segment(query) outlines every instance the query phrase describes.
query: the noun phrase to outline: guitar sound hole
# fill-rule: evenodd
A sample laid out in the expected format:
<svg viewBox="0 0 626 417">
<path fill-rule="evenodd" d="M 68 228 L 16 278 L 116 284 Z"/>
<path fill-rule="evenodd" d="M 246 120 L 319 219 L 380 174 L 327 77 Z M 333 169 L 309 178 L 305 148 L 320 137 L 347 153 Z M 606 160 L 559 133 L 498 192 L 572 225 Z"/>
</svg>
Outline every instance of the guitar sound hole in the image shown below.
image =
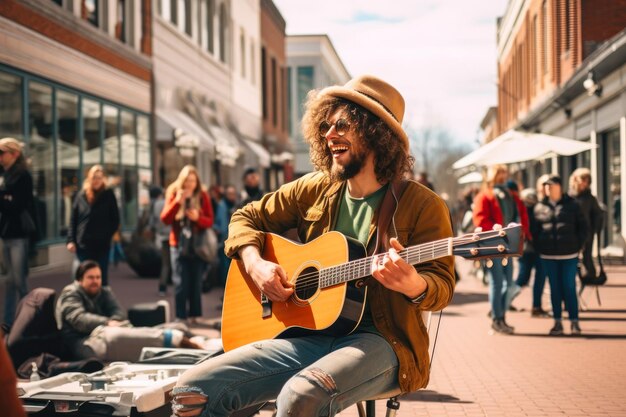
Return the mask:
<svg viewBox="0 0 626 417">
<path fill-rule="evenodd" d="M 312 267 L 310 267 L 303 270 L 297 279 L 295 287 L 295 294 L 297 298 L 302 300 L 306 300 L 310 298 L 315 295 L 318 290 L 319 286 L 319 275 L 318 270 Z"/>
</svg>

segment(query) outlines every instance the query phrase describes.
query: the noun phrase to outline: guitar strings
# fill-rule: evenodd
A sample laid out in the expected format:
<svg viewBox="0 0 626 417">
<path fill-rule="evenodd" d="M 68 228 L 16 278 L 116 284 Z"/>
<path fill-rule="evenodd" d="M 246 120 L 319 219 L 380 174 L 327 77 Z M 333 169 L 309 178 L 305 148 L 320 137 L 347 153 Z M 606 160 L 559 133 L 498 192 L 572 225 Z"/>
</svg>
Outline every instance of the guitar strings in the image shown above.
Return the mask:
<svg viewBox="0 0 626 417">
<path fill-rule="evenodd" d="M 382 256 L 385 254 L 378 254 L 376 255 L 356 260 L 340 265 L 327 267 L 317 271 L 301 275 L 296 282 L 296 286 L 298 290 L 305 290 L 316 287 L 326 287 L 349 281 L 370 275 L 373 258 Z M 431 244 L 420 245 L 400 251 L 398 254 L 410 263 L 410 259 L 415 257 L 416 253 L 419 257 L 417 260 L 421 258 L 422 252 L 426 255 L 433 255 L 429 260 L 435 259 L 447 255 L 449 246 L 447 239 L 442 241 L 438 241 Z M 345 279 L 346 274 L 348 270 L 353 271 L 350 275 L 353 275 L 356 270 L 357 276 Z M 343 278 L 335 283 L 336 278 Z"/>
<path fill-rule="evenodd" d="M 384 254 L 378 254 L 376 255 L 356 260 L 340 265 L 327 267 L 317 271 L 304 274 L 299 277 L 296 282 L 296 288 L 299 290 L 307 290 L 311 288 L 321 287 L 324 288 L 370 275 L 372 261 L 374 257 L 384 256 Z M 405 258 L 408 263 L 413 263 L 409 260 L 417 255 L 417 263 L 421 262 L 420 259 L 423 251 L 425 255 L 434 255 L 429 259 L 424 260 L 431 260 L 448 255 L 449 242 L 447 238 L 436 242 L 419 245 L 398 252 L 399 256 Z M 460 245 L 478 242 L 471 234 L 452 239 L 453 244 Z M 345 279 L 346 270 L 352 271 L 351 276 L 356 270 L 357 276 Z M 498 246 L 492 247 L 483 246 L 479 249 L 498 249 Z M 473 248 L 457 248 L 460 250 L 469 252 Z M 336 282 L 333 282 L 338 278 L 342 278 Z"/>
</svg>

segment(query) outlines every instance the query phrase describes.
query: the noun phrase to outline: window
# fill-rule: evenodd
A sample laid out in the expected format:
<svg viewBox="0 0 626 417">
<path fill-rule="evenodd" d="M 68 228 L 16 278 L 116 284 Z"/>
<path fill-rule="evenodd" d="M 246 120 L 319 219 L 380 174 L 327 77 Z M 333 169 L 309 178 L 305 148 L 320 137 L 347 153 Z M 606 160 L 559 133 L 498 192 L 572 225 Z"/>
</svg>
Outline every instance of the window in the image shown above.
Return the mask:
<svg viewBox="0 0 626 417">
<path fill-rule="evenodd" d="M 293 117 L 292 96 L 292 67 L 288 67 L 287 70 L 287 107 L 289 110 L 289 115 L 287 118 L 287 126 L 289 134 L 293 137 L 295 137 L 295 132 L 292 131 L 292 125 L 291 121 Z"/>
<path fill-rule="evenodd" d="M 29 148 L 27 153 L 31 158 L 36 211 L 40 228 L 40 236 L 44 239 L 50 239 L 55 235 L 54 227 L 56 223 L 55 206 L 55 183 L 53 129 L 54 120 L 53 101 L 53 90 L 51 86 L 37 82 L 30 82 L 28 86 L 28 105 L 29 109 L 28 118 L 28 129 L 30 137 Z"/>
<path fill-rule="evenodd" d="M 240 34 L 240 56 L 241 74 L 242 78 L 245 78 L 246 74 L 245 68 L 246 66 L 246 62 L 245 55 L 246 57 L 245 40 L 245 33 L 242 27 Z"/>
<path fill-rule="evenodd" d="M 101 107 L 100 103 L 89 99 L 82 99 L 82 106 L 83 130 L 82 134 L 83 140 L 83 165 L 90 167 L 90 166 L 101 163 L 101 133 L 102 129 L 101 116 Z"/>
<path fill-rule="evenodd" d="M 99 9 L 98 0 L 81 0 L 81 17 L 89 22 L 95 26 L 99 26 Z"/>
<path fill-rule="evenodd" d="M 187 35 L 192 36 L 193 32 L 192 31 L 192 9 L 191 0 L 184 0 L 184 30 Z"/>
<path fill-rule="evenodd" d="M 126 0 L 117 0 L 116 15 L 115 25 L 114 29 L 116 38 L 125 43 L 128 39 L 127 32 L 128 17 L 126 15 Z"/>
<path fill-rule="evenodd" d="M 227 24 L 228 26 L 228 18 L 225 4 L 222 3 L 220 6 L 219 19 L 219 44 L 220 60 L 226 64 L 226 46 L 228 29 Z"/>
<path fill-rule="evenodd" d="M 206 25 L 207 35 L 207 49 L 212 55 L 214 52 L 214 21 L 215 9 L 214 0 L 206 0 L 207 6 Z"/>
<path fill-rule="evenodd" d="M 565 0 L 564 17 L 564 49 L 566 52 L 570 50 L 571 46 L 571 38 L 572 18 L 571 14 L 572 14 L 571 0 Z"/>
<path fill-rule="evenodd" d="M 251 79 L 251 83 L 254 84 L 256 83 L 256 79 L 255 75 L 256 71 L 255 65 L 256 67 L 255 52 L 255 46 L 253 40 L 251 40 L 250 43 L 250 55 L 251 59 L 250 60 L 251 64 L 250 69 Z"/>
<path fill-rule="evenodd" d="M 543 74 L 547 74 L 548 68 L 548 26 L 547 28 L 548 22 L 548 11 L 547 0 L 544 0 L 542 7 L 542 68 Z"/>
<path fill-rule="evenodd" d="M 531 68 L 532 78 L 535 83 L 537 80 L 537 61 L 539 49 L 538 46 L 538 42 L 537 15 L 534 15 L 532 22 L 532 38 L 531 43 L 532 41 L 531 63 L 532 69 Z"/>
<path fill-rule="evenodd" d="M 122 214 L 123 224 L 124 227 L 129 227 L 136 224 L 138 211 L 138 200 L 137 157 L 137 140 L 134 114 L 126 111 L 121 111 L 121 147 L 124 151 L 121 155 L 122 171 L 122 196 L 123 202 L 120 208 Z"/>
<path fill-rule="evenodd" d="M 277 126 L 278 120 L 277 121 L 278 115 L 278 110 L 277 106 L 278 102 L 277 83 L 278 83 L 277 74 L 277 64 L 276 60 L 273 56 L 271 59 L 271 65 L 272 93 L 271 97 L 272 103 L 272 121 L 274 126 Z"/>
<path fill-rule="evenodd" d="M 170 6 L 169 10 L 170 10 L 169 14 L 170 20 L 174 25 L 178 25 L 178 1 L 180 0 L 168 0 L 170 4 L 168 5 Z"/>
<path fill-rule="evenodd" d="M 103 165 L 105 173 L 108 179 L 108 185 L 115 193 L 120 210 L 122 209 L 121 198 L 121 189 L 120 156 L 120 141 L 118 133 L 118 122 L 119 112 L 118 108 L 110 105 L 103 105 L 104 127 L 103 156 Z M 85 164 L 84 168 L 85 172 L 91 167 Z"/>
<path fill-rule="evenodd" d="M 298 116 L 298 120 L 301 120 L 303 113 L 303 108 L 308 92 L 313 88 L 314 72 L 314 68 L 311 66 L 307 66 L 303 67 L 297 67 L 297 79 L 296 83 L 297 89 Z"/>
<path fill-rule="evenodd" d="M 57 148 L 57 183 L 60 184 L 60 197 L 59 236 L 67 236 L 67 232 L 70 221 L 72 202 L 73 197 L 79 189 L 79 184 L 80 148 L 78 130 L 78 95 L 61 90 L 57 90 L 56 101 L 57 135 L 58 133 Z"/>
<path fill-rule="evenodd" d="M 268 112 L 267 103 L 269 99 L 267 92 L 267 84 L 266 61 L 266 51 L 265 47 L 261 47 L 261 78 L 262 100 L 262 111 L 263 119 L 266 120 L 268 119 Z"/>
<path fill-rule="evenodd" d="M 17 139 L 21 139 L 23 134 L 22 117 L 22 82 L 21 77 L 15 76 L 4 72 L 0 72 L 0 137 L 5 137 L 9 136 Z"/>
</svg>

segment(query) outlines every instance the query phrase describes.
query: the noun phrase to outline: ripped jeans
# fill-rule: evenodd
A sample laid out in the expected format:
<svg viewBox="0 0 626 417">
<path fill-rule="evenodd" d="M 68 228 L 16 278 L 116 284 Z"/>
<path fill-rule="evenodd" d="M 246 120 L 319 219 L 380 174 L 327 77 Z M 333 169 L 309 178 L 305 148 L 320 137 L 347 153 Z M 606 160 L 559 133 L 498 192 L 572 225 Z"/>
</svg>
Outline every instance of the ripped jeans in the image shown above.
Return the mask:
<svg viewBox="0 0 626 417">
<path fill-rule="evenodd" d="M 396 394 L 400 392 L 397 378 L 398 362 L 393 350 L 383 337 L 372 333 L 356 333 L 340 337 L 317 335 L 299 338 L 267 340 L 250 344 L 212 358 L 193 367 L 180 376 L 174 389 L 172 405 L 175 416 L 225 417 L 238 410 L 257 404 L 276 399 L 277 417 L 295 416 L 300 417 L 333 416 L 340 411 L 357 402 L 383 394 Z"/>
</svg>

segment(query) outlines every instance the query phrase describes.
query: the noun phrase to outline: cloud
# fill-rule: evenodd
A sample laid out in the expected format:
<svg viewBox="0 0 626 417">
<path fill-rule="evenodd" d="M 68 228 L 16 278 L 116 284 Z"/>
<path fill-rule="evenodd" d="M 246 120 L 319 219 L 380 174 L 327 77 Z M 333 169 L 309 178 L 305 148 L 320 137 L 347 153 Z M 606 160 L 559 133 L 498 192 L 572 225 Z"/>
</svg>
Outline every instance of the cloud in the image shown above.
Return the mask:
<svg viewBox="0 0 626 417">
<path fill-rule="evenodd" d="M 378 75 L 398 88 L 404 96 L 407 104 L 406 119 L 416 130 L 438 119 L 457 140 L 469 143 L 475 140 L 480 121 L 489 107 L 496 104 L 496 18 L 504 13 L 507 0 L 403 0 L 385 1 L 363 0 L 273 0 L 287 22 L 287 34 L 327 33 L 351 75 L 366 73 Z"/>
</svg>

